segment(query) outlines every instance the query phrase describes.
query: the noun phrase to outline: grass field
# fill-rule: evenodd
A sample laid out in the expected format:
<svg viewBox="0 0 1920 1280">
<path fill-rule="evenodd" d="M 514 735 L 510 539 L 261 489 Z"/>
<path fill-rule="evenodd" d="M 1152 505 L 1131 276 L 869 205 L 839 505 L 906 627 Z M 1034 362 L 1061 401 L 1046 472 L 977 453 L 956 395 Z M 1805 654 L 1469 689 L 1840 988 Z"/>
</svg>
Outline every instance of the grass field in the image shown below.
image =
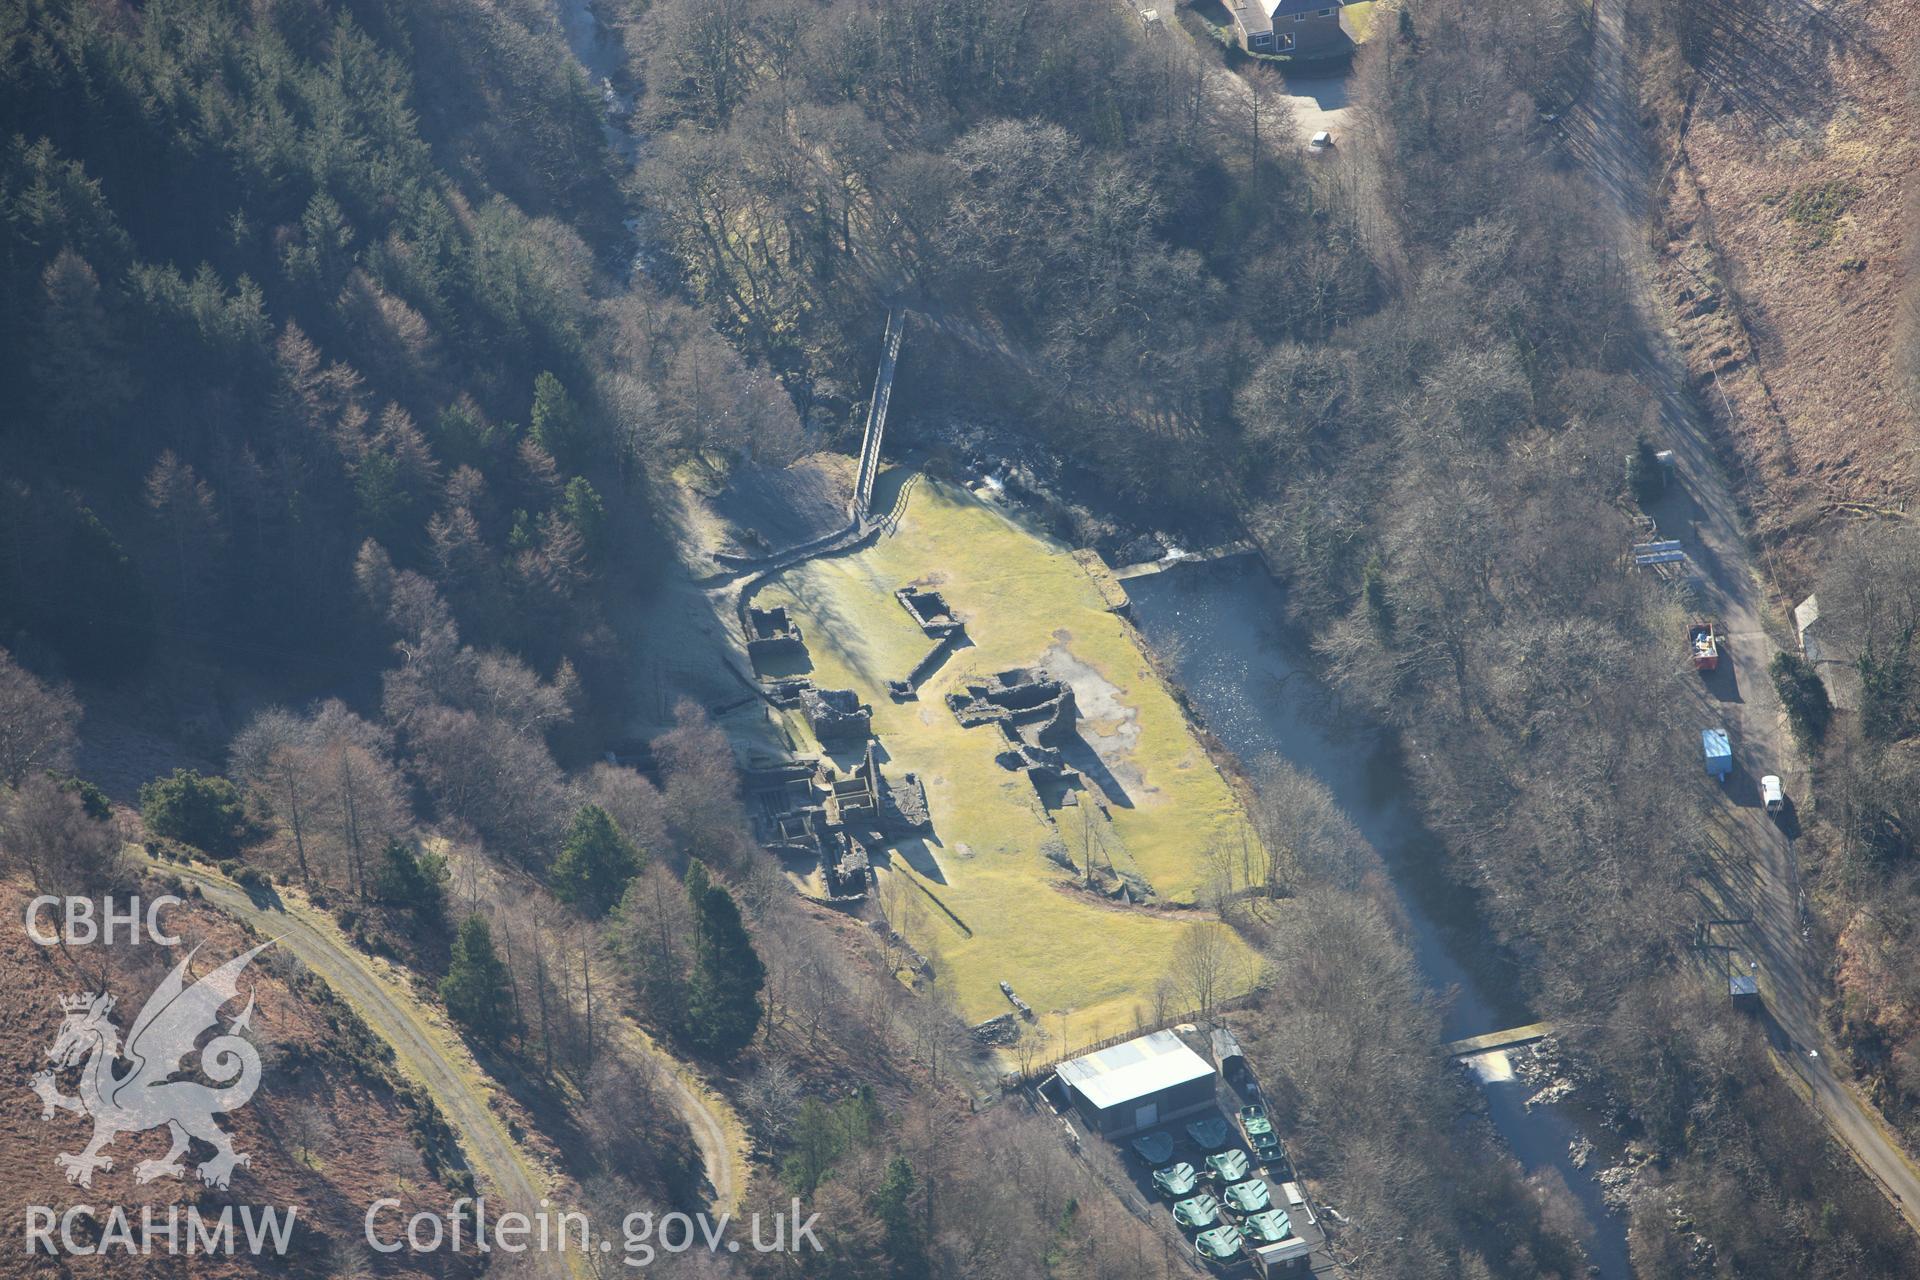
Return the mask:
<svg viewBox="0 0 1920 1280">
<path fill-rule="evenodd" d="M 1051 841 L 1079 863 L 1085 843 L 1096 842 L 1096 861 L 1145 877 L 1160 904 L 1192 904 L 1206 876 L 1210 849 L 1241 850 L 1246 825 L 1236 798 L 1191 732 L 1177 704 L 1149 666 L 1129 625 L 1107 609 L 1097 587 L 1069 550 L 960 489 L 897 471 L 882 476 L 874 505 L 883 510 L 906 487 L 898 528 L 856 554 L 809 562 L 767 585 L 755 603 L 785 603 L 797 613 L 819 685 L 854 688 L 874 709 L 874 729 L 890 771 L 916 771 L 926 784 L 935 837 L 902 845 L 881 877 L 911 877 L 927 894 L 883 884 L 882 899 L 896 907 L 897 924 L 929 958 L 968 1019 L 985 1018 L 1009 1008 L 997 984 L 1004 979 L 1039 1012 L 1042 1031 L 1078 1044 L 1125 1030 L 1146 1009 L 1196 913 L 1139 910 L 1109 905 L 1069 891 L 1069 875 L 1045 857 Z M 1099 755 L 1082 757 L 1112 801 L 1110 821 L 1081 806 L 1065 808 L 1057 827 L 1026 778 L 995 763 L 1003 741 L 995 728 L 963 729 L 942 698 L 966 676 L 1039 663 L 1075 686 L 1082 735 Z M 892 595 L 910 582 L 938 586 L 973 642 L 953 653 L 910 703 L 892 702 L 885 682 L 905 675 L 932 645 Z M 1253 958 L 1243 953 L 1240 966 L 1251 979 Z"/>
</svg>

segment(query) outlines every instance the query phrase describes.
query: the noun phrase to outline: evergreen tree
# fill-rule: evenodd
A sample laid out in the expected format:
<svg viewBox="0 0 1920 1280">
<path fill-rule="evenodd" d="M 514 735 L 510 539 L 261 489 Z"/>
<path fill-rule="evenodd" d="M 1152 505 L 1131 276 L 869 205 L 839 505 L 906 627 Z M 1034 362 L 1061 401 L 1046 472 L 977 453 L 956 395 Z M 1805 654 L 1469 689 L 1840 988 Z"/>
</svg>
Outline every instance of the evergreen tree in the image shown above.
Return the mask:
<svg viewBox="0 0 1920 1280">
<path fill-rule="evenodd" d="M 844 1139 L 831 1108 L 816 1099 L 808 1099 L 803 1104 L 795 1124 L 791 1151 L 783 1164 L 782 1177 L 803 1196 L 810 1196 L 844 1152 Z"/>
<path fill-rule="evenodd" d="M 873 1212 L 884 1228 L 886 1249 L 892 1264 L 889 1274 L 895 1280 L 924 1280 L 930 1272 L 921 1230 L 912 1202 L 918 1188 L 918 1180 L 910 1163 L 902 1156 L 895 1156 L 889 1163 L 885 1174 L 871 1201 Z"/>
<path fill-rule="evenodd" d="M 862 1084 L 855 1094 L 832 1105 L 810 1098 L 803 1104 L 793 1127 L 791 1150 L 782 1167 L 782 1177 L 803 1195 L 810 1196 L 838 1162 L 850 1152 L 864 1150 L 872 1144 L 884 1118 L 871 1086 Z"/>
<path fill-rule="evenodd" d="M 1793 730 L 1805 747 L 1814 747 L 1824 738 L 1832 713 L 1831 701 L 1826 688 L 1812 664 L 1799 654 L 1783 651 L 1775 655 L 1770 665 L 1770 671 Z"/>
<path fill-rule="evenodd" d="M 77 797 L 86 816 L 94 821 L 104 823 L 110 820 L 112 815 L 111 804 L 105 793 L 92 782 L 77 776 L 67 776 L 59 780 L 59 790 Z M 54 778 L 60 775 L 50 773 Z"/>
<path fill-rule="evenodd" d="M 140 791 L 141 815 L 148 829 L 157 835 L 191 845 L 217 857 L 230 857 L 238 851 L 246 825 L 244 808 L 237 789 L 224 777 L 203 775 L 192 769 L 179 769 L 167 777 L 144 784 Z"/>
<path fill-rule="evenodd" d="M 593 918 L 602 917 L 618 903 L 629 881 L 644 867 L 644 857 L 604 809 L 593 803 L 578 809 L 563 838 L 561 852 L 552 867 L 551 878 L 555 894 Z"/>
<path fill-rule="evenodd" d="M 100 445 L 102 434 L 131 398 L 132 387 L 122 348 L 108 316 L 99 279 L 90 264 L 69 249 L 63 249 L 42 275 L 44 309 L 31 352 L 31 369 L 44 390 L 45 430 L 57 437 L 67 437 L 88 454 Z"/>
<path fill-rule="evenodd" d="M 498 1042 L 516 1030 L 507 968 L 495 951 L 487 923 L 478 916 L 470 916 L 463 922 L 454 943 L 449 971 L 440 985 L 440 993 L 452 1018 L 481 1041 Z"/>
<path fill-rule="evenodd" d="M 564 516 L 578 533 L 589 554 L 599 554 L 605 545 L 607 519 L 604 503 L 590 482 L 583 477 L 576 477 L 567 483 L 564 493 Z"/>
<path fill-rule="evenodd" d="M 703 864 L 696 859 L 690 864 L 685 881 L 693 912 L 695 932 L 695 956 L 688 982 L 684 1035 L 698 1049 L 720 1059 L 731 1058 L 750 1043 L 757 1031 L 761 1015 L 758 997 L 764 983 L 765 970 L 755 951 L 734 899 L 722 886 L 713 883 Z"/>
<path fill-rule="evenodd" d="M 437 923 L 441 919 L 445 903 L 443 889 L 449 877 L 446 860 L 438 854 L 416 850 L 405 842 L 396 840 L 388 842 L 375 881 L 376 895 L 382 902 L 411 909 L 421 920 Z"/>
<path fill-rule="evenodd" d="M 550 372 L 543 372 L 536 377 L 530 421 L 530 438 L 556 460 L 570 467 L 577 467 L 582 463 L 583 441 L 578 411 L 572 397 L 557 377 Z"/>
<path fill-rule="evenodd" d="M 282 251 L 282 268 L 291 281 L 313 287 L 321 295 L 330 298 L 338 291 L 353 260 L 351 249 L 355 236 L 354 230 L 337 202 L 324 191 L 315 192 L 302 215 L 300 240 Z"/>
</svg>

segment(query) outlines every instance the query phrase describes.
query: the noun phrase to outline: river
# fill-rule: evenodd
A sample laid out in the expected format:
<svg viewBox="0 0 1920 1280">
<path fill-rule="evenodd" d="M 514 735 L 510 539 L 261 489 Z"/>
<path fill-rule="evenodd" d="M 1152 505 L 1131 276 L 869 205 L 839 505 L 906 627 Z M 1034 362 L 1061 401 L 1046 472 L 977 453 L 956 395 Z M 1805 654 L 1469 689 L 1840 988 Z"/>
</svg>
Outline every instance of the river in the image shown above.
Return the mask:
<svg viewBox="0 0 1920 1280">
<path fill-rule="evenodd" d="M 1283 595 L 1252 556 L 1194 565 L 1127 581 L 1134 622 L 1184 688 L 1201 718 L 1225 746 L 1247 763 L 1275 755 L 1322 781 L 1385 861 L 1410 928 L 1409 943 L 1429 983 L 1448 998 L 1442 1028 L 1450 1041 L 1535 1020 L 1514 989 L 1511 962 L 1490 944 L 1473 899 L 1443 874 L 1436 843 L 1408 802 L 1408 776 L 1380 734 L 1351 716 L 1342 716 L 1328 690 L 1288 652 L 1279 633 Z M 1484 1092 L 1491 1121 L 1531 1176 L 1557 1176 L 1568 1187 L 1587 1218 L 1589 1260 L 1605 1280 L 1630 1280 L 1624 1220 L 1606 1206 L 1596 1176 L 1602 1165 L 1576 1166 L 1569 1149 L 1582 1132 L 1569 1112 L 1553 1105 L 1525 1106 L 1528 1089 L 1514 1080 L 1504 1052 L 1469 1062 Z"/>
<path fill-rule="evenodd" d="M 556 0 L 554 11 L 566 43 L 586 79 L 598 93 L 602 108 L 601 127 L 610 151 L 628 171 L 637 166 L 643 154 L 644 136 L 629 127 L 636 105 L 635 99 L 615 86 L 626 81 L 625 52 L 620 38 L 601 23 L 590 0 Z M 624 224 L 630 238 L 625 248 L 627 275 L 645 274 L 663 278 L 664 261 L 643 215 L 629 216 Z"/>
</svg>

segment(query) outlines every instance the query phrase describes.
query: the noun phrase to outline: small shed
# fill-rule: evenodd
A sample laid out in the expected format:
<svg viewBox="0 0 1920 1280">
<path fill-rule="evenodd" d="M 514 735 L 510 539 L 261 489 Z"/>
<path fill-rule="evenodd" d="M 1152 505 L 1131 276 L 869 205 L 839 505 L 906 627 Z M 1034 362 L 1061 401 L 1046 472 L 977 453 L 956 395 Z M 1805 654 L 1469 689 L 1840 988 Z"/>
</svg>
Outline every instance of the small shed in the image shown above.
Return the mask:
<svg viewBox="0 0 1920 1280">
<path fill-rule="evenodd" d="M 1820 610 L 1817 594 L 1811 594 L 1797 605 L 1793 612 L 1796 634 L 1800 644 L 1802 655 L 1811 663 L 1818 663 L 1823 660 L 1821 641 Z"/>
<path fill-rule="evenodd" d="M 1732 752 L 1728 732 L 1723 728 L 1701 730 L 1703 756 L 1707 772 L 1724 782 L 1732 771 Z"/>
<path fill-rule="evenodd" d="M 1802 656 L 1812 665 L 1826 687 L 1833 707 L 1846 711 L 1857 710 L 1861 704 L 1861 678 L 1855 662 L 1855 649 L 1843 634 L 1837 633 L 1831 619 L 1823 618 L 1817 594 L 1811 594 L 1793 608 L 1795 630 Z"/>
<path fill-rule="evenodd" d="M 1075 1108 L 1089 1129 L 1110 1138 L 1123 1136 L 1210 1108 L 1215 1102 L 1215 1068 L 1171 1031 L 1162 1030 L 1062 1063 L 1056 1070 Z"/>
<path fill-rule="evenodd" d="M 1253 1256 L 1260 1273 L 1266 1276 L 1308 1274 L 1311 1269 L 1311 1244 L 1304 1239 L 1297 1237 L 1280 1242 L 1259 1246 L 1253 1250 Z"/>
<path fill-rule="evenodd" d="M 1211 1034 L 1211 1046 L 1213 1057 L 1222 1077 L 1231 1082 L 1252 1079 L 1243 1050 L 1231 1029 L 1222 1026 L 1214 1028 Z"/>
</svg>

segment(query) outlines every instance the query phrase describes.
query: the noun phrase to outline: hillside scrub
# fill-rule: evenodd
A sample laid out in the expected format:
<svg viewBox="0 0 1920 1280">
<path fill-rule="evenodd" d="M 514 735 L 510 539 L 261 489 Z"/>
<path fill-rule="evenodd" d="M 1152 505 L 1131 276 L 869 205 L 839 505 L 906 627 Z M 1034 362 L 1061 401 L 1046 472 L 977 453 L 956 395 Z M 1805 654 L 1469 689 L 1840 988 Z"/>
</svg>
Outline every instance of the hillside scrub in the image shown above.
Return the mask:
<svg viewBox="0 0 1920 1280">
<path fill-rule="evenodd" d="M 1668 177 L 1654 192 L 1660 240 L 1655 282 L 1694 377 L 1715 379 L 1711 409 L 1737 458 L 1754 534 L 1769 548 L 1782 592 L 1803 599 L 1832 526 L 1853 517 L 1904 512 L 1916 478 L 1911 459 L 1920 431 L 1920 403 L 1913 397 L 1914 198 L 1920 33 L 1904 0 L 1860 0 L 1838 15 L 1784 0 L 1631 0 L 1630 39 L 1640 57 L 1643 118 L 1656 119 L 1664 153 L 1653 166 Z M 1756 39 L 1794 56 L 1755 57 Z"/>
<path fill-rule="evenodd" d="M 217 1123 L 249 1163 L 234 1175 L 233 1190 L 271 1205 L 296 1205 L 285 1253 L 274 1265 L 283 1274 L 369 1274 L 370 1254 L 361 1245 L 365 1207 L 381 1197 L 397 1197 L 404 1214 L 442 1209 L 456 1196 L 475 1194 L 474 1179 L 442 1114 L 394 1064 L 391 1051 L 323 982 L 270 947 L 248 967 L 243 990 L 257 1001 L 253 1033 L 271 1025 L 260 1088 L 247 1104 L 220 1115 Z M 123 1034 L 185 952 L 146 941 L 116 943 L 111 964 L 98 965 L 101 949 L 40 947 L 18 926 L 0 936 L 0 987 L 16 1044 L 43 1067 L 59 1026 L 60 1000 L 83 990 L 113 996 L 110 1019 Z M 36 1105 L 30 1122 L 0 1135 L 0 1154 L 17 1195 L 39 1198 L 73 1194 L 51 1154 L 79 1148 L 91 1126 L 86 1116 L 61 1112 L 42 1125 Z M 168 907 L 167 924 L 202 947 L 194 977 L 263 941 L 204 903 L 187 900 Z M 236 1258 L 199 1257 L 192 1263 L 193 1274 L 233 1278 L 264 1271 L 240 1246 Z M 164 1143 L 148 1152 L 130 1131 L 104 1150 L 131 1186 L 133 1166 L 145 1155 L 160 1156 Z M 0 881 L 0 910 L 18 923 L 35 891 L 10 873 Z M 414 1263 L 388 1272 L 398 1277 L 477 1275 L 463 1260 L 450 1266 Z M 212 1150 L 197 1143 L 186 1155 L 181 1225 L 198 1186 L 195 1170 Z M 114 892 L 153 895 L 163 886 L 131 875 Z M 114 1265 L 99 1259 L 73 1268 L 80 1274 L 114 1274 Z M 211 1230 L 219 1214 L 218 1201 L 200 1205 Z M 223 1028 L 237 1016 L 245 997 L 219 1018 Z M 58 1082 L 64 1094 L 76 1091 L 70 1074 Z"/>
<path fill-rule="evenodd" d="M 1906 236 L 1905 288 L 1898 311 L 1894 351 L 1894 385 L 1896 394 L 1914 426 L 1915 434 L 1920 436 L 1920 184 L 1910 184 L 1905 226 Z M 1920 116 L 1920 68 L 1910 69 L 1912 108 Z"/>
</svg>

